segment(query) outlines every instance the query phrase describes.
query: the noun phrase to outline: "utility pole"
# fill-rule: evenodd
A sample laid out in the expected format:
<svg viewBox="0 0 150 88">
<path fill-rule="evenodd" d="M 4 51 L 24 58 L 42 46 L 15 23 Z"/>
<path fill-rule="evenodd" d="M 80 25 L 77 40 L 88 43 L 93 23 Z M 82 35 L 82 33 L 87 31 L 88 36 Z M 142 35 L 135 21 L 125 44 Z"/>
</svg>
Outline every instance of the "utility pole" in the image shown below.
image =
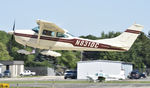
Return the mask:
<svg viewBox="0 0 150 88">
<path fill-rule="evenodd" d="M 83 51 L 81 51 L 81 57 L 80 61 L 84 60 L 83 59 Z"/>
</svg>

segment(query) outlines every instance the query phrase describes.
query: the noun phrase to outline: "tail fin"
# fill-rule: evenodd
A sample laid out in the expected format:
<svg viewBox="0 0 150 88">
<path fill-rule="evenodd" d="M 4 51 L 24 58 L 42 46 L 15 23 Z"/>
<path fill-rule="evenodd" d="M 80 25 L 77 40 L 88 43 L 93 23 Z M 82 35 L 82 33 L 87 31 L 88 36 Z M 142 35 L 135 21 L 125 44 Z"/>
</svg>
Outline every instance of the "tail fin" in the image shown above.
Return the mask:
<svg viewBox="0 0 150 88">
<path fill-rule="evenodd" d="M 121 36 L 116 37 L 116 41 L 119 41 L 123 44 L 125 44 L 123 45 L 127 47 L 121 47 L 127 50 L 129 50 L 132 45 L 137 38 L 143 28 L 143 26 L 138 24 L 135 24 L 130 27 L 124 32 L 120 35 Z"/>
<path fill-rule="evenodd" d="M 120 35 L 114 38 L 108 39 L 102 39 L 101 43 L 102 42 L 105 42 L 103 43 L 108 44 L 112 46 L 119 47 L 126 50 L 129 50 L 132 45 L 140 33 L 143 28 L 143 26 L 138 24 L 134 24 L 131 26 L 124 32 Z"/>
</svg>

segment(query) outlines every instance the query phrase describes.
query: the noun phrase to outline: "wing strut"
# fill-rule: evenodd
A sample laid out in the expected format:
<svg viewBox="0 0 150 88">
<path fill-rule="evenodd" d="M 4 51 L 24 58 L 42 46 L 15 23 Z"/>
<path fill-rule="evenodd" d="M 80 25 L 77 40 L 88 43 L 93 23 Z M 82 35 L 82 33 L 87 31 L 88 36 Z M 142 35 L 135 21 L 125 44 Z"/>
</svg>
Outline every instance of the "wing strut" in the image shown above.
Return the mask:
<svg viewBox="0 0 150 88">
<path fill-rule="evenodd" d="M 40 28 L 39 30 L 37 42 L 37 46 L 36 47 L 38 46 L 40 41 L 40 37 L 42 33 L 42 24 L 39 24 Z"/>
</svg>

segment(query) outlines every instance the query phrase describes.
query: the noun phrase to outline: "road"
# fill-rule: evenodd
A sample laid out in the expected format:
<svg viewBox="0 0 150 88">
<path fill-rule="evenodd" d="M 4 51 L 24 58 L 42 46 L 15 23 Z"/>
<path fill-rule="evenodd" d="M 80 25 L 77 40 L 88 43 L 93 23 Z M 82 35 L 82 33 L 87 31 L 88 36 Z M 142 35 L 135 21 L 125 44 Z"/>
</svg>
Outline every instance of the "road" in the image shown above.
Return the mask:
<svg viewBox="0 0 150 88">
<path fill-rule="evenodd" d="M 21 87 L 36 87 L 51 88 L 150 88 L 150 84 L 140 83 L 133 84 L 132 82 L 132 84 L 128 83 L 53 83 L 55 84 L 51 83 L 30 83 L 32 84 L 28 83 L 30 84 L 18 84 L 20 85 L 14 84 L 10 84 L 11 87 L 18 87 L 16 86 Z"/>
</svg>

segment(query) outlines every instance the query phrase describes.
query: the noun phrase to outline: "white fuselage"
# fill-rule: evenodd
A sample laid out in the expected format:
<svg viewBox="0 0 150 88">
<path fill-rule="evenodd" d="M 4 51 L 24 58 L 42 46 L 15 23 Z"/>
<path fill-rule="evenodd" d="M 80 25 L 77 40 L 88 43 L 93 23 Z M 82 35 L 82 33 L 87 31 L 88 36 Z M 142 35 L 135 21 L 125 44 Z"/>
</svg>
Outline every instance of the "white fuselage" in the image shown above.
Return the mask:
<svg viewBox="0 0 150 88">
<path fill-rule="evenodd" d="M 15 40 L 19 43 L 23 45 L 25 45 L 35 48 L 45 49 L 56 50 L 76 50 L 93 51 L 124 51 L 126 50 L 116 47 L 106 44 L 104 44 L 100 41 L 85 39 L 74 37 L 72 37 L 68 35 L 70 37 L 66 38 L 54 37 L 50 36 L 42 35 L 41 34 L 39 42 L 37 42 L 38 38 L 38 34 L 31 30 L 16 30 L 14 34 L 15 36 Z"/>
</svg>

